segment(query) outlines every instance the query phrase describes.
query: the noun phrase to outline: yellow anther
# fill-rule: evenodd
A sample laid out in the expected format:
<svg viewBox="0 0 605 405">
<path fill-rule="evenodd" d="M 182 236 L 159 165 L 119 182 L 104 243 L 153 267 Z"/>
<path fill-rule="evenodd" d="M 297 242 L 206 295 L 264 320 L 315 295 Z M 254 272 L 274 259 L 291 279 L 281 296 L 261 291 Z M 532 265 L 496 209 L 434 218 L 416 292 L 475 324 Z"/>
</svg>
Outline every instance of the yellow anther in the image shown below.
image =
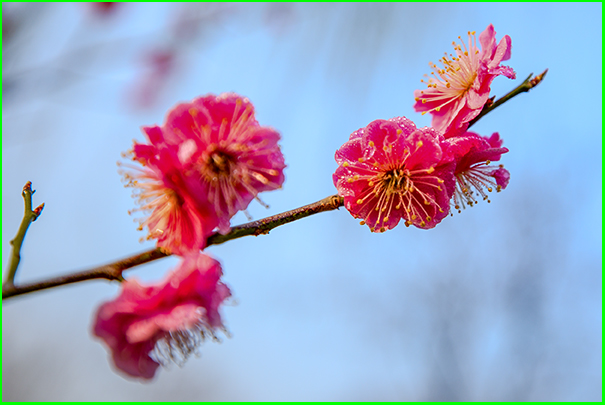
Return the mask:
<svg viewBox="0 0 605 405">
<path fill-rule="evenodd" d="M 411 222 L 409 221 L 407 221 L 403 224 L 407 227 L 409 227 L 411 224 Z"/>
<path fill-rule="evenodd" d="M 353 178 L 349 178 L 348 177 L 347 182 L 350 183 L 354 182 Z"/>
<path fill-rule="evenodd" d="M 356 174 L 356 175 L 353 176 L 353 178 L 356 182 L 358 180 L 360 176 Z"/>
<path fill-rule="evenodd" d="M 400 128 L 396 130 L 397 135 L 401 135 L 403 131 L 402 132 L 402 128 L 401 130 Z"/>
<path fill-rule="evenodd" d="M 387 222 L 389 219 L 389 217 L 385 217 L 383 220 L 383 222 Z"/>
<path fill-rule="evenodd" d="M 348 167 L 349 165 L 349 163 L 347 162 L 343 162 L 342 166 L 344 167 Z"/>
<path fill-rule="evenodd" d="M 374 147 L 375 145 L 373 141 L 369 141 L 368 144 L 370 147 Z"/>
<path fill-rule="evenodd" d="M 363 202 L 363 200 L 362 199 L 358 199 L 357 202 L 357 204 L 362 204 Z"/>
<path fill-rule="evenodd" d="M 428 216 L 426 218 L 427 221 L 431 221 L 432 220 L 431 216 L 426 215 Z"/>
<path fill-rule="evenodd" d="M 427 169 L 427 174 L 429 174 L 433 173 L 435 169 L 433 168 L 435 167 L 429 167 L 431 168 Z"/>
<path fill-rule="evenodd" d="M 361 220 L 359 224 L 361 225 L 365 225 L 366 223 L 366 222 L 362 220 L 362 222 Z"/>
<path fill-rule="evenodd" d="M 440 110 L 440 107 L 436 107 L 435 110 L 437 112 L 441 111 Z"/>
<path fill-rule="evenodd" d="M 489 165 L 491 162 L 492 161 L 488 160 L 485 162 L 485 165 Z"/>
<path fill-rule="evenodd" d="M 190 107 L 189 112 L 192 117 L 196 117 L 198 113 L 198 112 L 195 108 L 191 108 Z"/>
<path fill-rule="evenodd" d="M 422 141 L 418 141 L 416 144 L 416 147 L 419 148 L 423 146 L 423 142 Z"/>
<path fill-rule="evenodd" d="M 487 188 L 488 192 L 492 192 L 494 190 L 490 187 Z"/>
<path fill-rule="evenodd" d="M 425 201 L 422 202 L 426 205 L 430 205 L 430 202 L 425 200 Z"/>
<path fill-rule="evenodd" d="M 414 220 L 417 218 L 416 215 L 412 215 L 411 219 Z"/>
<path fill-rule="evenodd" d="M 475 35 L 476 33 L 476 31 L 472 31 L 471 30 L 470 35 Z"/>
<path fill-rule="evenodd" d="M 438 183 L 443 184 L 444 182 L 444 180 L 442 179 L 437 179 Z"/>
<path fill-rule="evenodd" d="M 368 182 L 368 186 L 371 187 L 374 185 L 373 181 L 369 180 Z"/>
<path fill-rule="evenodd" d="M 357 159 L 359 160 L 358 161 L 361 163 L 362 163 L 366 160 L 362 157 L 361 157 Z"/>
<path fill-rule="evenodd" d="M 427 224 L 423 221 L 421 221 L 420 226 L 423 227 Z"/>
</svg>

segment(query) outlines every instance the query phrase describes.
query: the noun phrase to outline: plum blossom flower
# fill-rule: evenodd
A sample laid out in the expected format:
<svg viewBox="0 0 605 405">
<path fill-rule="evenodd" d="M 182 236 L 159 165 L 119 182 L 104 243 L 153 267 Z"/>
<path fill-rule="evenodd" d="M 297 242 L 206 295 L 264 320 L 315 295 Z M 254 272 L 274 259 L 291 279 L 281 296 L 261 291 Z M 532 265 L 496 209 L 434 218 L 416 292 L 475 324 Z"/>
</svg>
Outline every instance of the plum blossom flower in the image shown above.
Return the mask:
<svg viewBox="0 0 605 405">
<path fill-rule="evenodd" d="M 484 137 L 472 132 L 467 132 L 463 135 L 448 138 L 446 141 L 449 145 L 450 152 L 454 157 L 456 164 L 455 172 L 456 188 L 453 198 L 453 204 L 455 209 L 459 210 L 467 205 L 472 206 L 477 203 L 478 196 L 490 203 L 487 192 L 491 192 L 495 189 L 498 193 L 507 187 L 510 177 L 508 170 L 504 169 L 503 165 L 494 166 L 490 163 L 500 160 L 502 154 L 508 152 L 508 148 L 502 147 L 502 140 L 497 132 L 488 137 Z"/>
<path fill-rule="evenodd" d="M 284 180 L 283 170 L 285 167 L 284 158 L 279 146 L 280 134 L 271 128 L 260 126 L 254 117 L 254 108 L 248 99 L 232 93 L 225 93 L 218 96 L 210 95 L 198 98 L 189 103 L 178 104 L 169 114 L 162 129 L 169 143 L 179 146 L 178 156 L 185 168 L 187 175 L 196 177 L 202 185 L 206 197 L 212 206 L 218 218 L 219 231 L 224 234 L 230 230 L 230 218 L 241 210 L 245 210 L 254 198 L 264 205 L 258 197 L 259 192 L 280 189 Z"/>
<path fill-rule="evenodd" d="M 333 175 L 333 180 L 340 196 L 344 197 L 344 205 L 354 217 L 362 219 L 361 224 L 367 224 L 372 232 L 383 232 L 396 226 L 402 218 L 407 226 L 412 225 L 425 229 L 433 228 L 449 213 L 449 201 L 454 190 L 455 184 L 453 173 L 454 165 L 448 153 L 443 137 L 431 128 L 417 129 L 413 122 L 404 117 L 398 117 L 388 120 L 377 120 L 351 134 L 350 139 L 334 155 L 339 166 Z"/>
<path fill-rule="evenodd" d="M 134 189 L 133 196 L 138 207 L 129 212 L 143 212 L 143 217 L 136 219 L 139 223 L 139 230 L 148 227 L 147 239 L 157 239 L 157 245 L 167 251 L 177 254 L 184 254 L 204 248 L 206 239 L 217 225 L 218 220 L 210 204 L 206 201 L 204 191 L 197 179 L 184 174 L 184 167 L 178 156 L 178 150 L 166 144 L 163 132 L 157 127 L 144 127 L 143 129 L 149 140 L 149 144 L 135 143 L 133 149 L 123 156 L 129 156 L 144 167 L 117 162 L 128 170 L 121 170 L 126 186 Z"/>
<path fill-rule="evenodd" d="M 499 65 L 501 62 L 509 59 L 511 54 L 511 38 L 507 35 L 496 45 L 494 26 L 490 24 L 485 31 L 480 34 L 479 39 L 481 50 L 477 45 L 475 31 L 468 32 L 468 43 L 464 43 L 459 36 L 460 44 L 453 42 L 455 55 L 450 54 L 440 58 L 443 68 L 431 62 L 432 76 L 428 81 L 421 80 L 428 88 L 414 92 L 416 102 L 414 106 L 415 110 L 424 114 L 428 112 L 432 114 L 432 127 L 448 136 L 454 136 L 464 132 L 468 127 L 468 123 L 480 113 L 488 99 L 490 91 L 490 85 L 496 76 L 503 75 L 511 79 L 516 77 L 515 73 L 511 67 Z"/>
<path fill-rule="evenodd" d="M 198 98 L 189 103 L 180 104 L 170 111 L 163 126 L 143 127 L 150 144 L 135 143 L 133 150 L 129 154 L 132 159 L 142 164 L 143 168 L 122 164 L 131 170 L 121 170 L 127 185 L 135 189 L 134 195 L 140 207 L 132 211 L 140 211 L 147 215 L 139 220 L 141 230 L 146 226 L 149 231 L 148 238 L 158 239 L 158 246 L 178 255 L 205 248 L 206 239 L 216 227 L 223 233 L 230 231 L 230 218 L 240 210 L 245 210 L 253 198 L 264 204 L 257 195 L 261 192 L 280 188 L 284 180 L 283 170 L 286 166 L 278 142 L 281 135 L 271 128 L 260 126 L 254 117 L 254 108 L 248 100 L 232 93 L 226 93 L 219 96 L 210 95 Z"/>
<path fill-rule="evenodd" d="M 206 255 L 199 253 L 186 256 L 177 268 L 167 276 L 166 280 L 156 285 L 145 286 L 132 279 L 122 282 L 122 291 L 118 297 L 101 305 L 98 310 L 92 332 L 104 341 L 111 351 L 114 365 L 122 371 L 131 376 L 146 379 L 152 379 L 159 365 L 173 362 L 180 365 L 192 354 L 196 352 L 200 344 L 207 338 L 218 340 L 216 331 L 221 329 L 226 333 L 218 310 L 223 301 L 230 296 L 229 288 L 219 280 L 222 274 L 220 263 Z"/>
</svg>

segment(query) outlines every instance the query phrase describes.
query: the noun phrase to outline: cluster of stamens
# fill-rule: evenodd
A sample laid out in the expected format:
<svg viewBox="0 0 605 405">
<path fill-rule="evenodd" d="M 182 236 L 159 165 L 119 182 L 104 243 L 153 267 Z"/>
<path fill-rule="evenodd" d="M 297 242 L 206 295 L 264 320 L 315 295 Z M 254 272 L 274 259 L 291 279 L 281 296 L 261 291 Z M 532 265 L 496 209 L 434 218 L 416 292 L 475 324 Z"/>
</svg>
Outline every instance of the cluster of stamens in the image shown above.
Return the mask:
<svg viewBox="0 0 605 405">
<path fill-rule="evenodd" d="M 142 231 L 146 225 L 149 231 L 146 237 L 139 241 L 154 239 L 159 237 L 163 234 L 167 219 L 176 212 L 183 203 L 182 199 L 176 191 L 166 187 L 154 173 L 150 169 L 143 167 L 143 168 L 118 161 L 117 163 L 120 168 L 119 172 L 122 176 L 122 180 L 125 187 L 133 189 L 132 196 L 135 201 L 136 207 L 128 211 L 129 216 L 138 212 L 148 216 L 133 219 L 138 225 L 137 230 Z M 136 161 L 132 151 L 123 154 L 123 157 L 127 157 L 134 161 Z M 153 229 L 148 225 L 155 222 L 157 226 Z M 127 167 L 130 171 L 123 169 Z M 144 161 L 139 163 L 144 165 Z"/>
<path fill-rule="evenodd" d="M 172 362 L 181 368 L 191 355 L 200 356 L 199 349 L 206 339 L 211 339 L 216 342 L 222 341 L 215 333 L 214 329 L 202 322 L 200 323 L 189 329 L 184 329 L 167 332 L 165 336 L 157 341 L 153 349 L 150 353 L 150 357 L 155 361 L 164 367 L 168 367 Z M 223 328 L 223 332 L 228 336 L 227 330 Z"/>
<path fill-rule="evenodd" d="M 454 208 L 460 213 L 461 209 L 465 209 L 467 204 L 470 208 L 478 203 L 478 195 L 483 201 L 491 202 L 487 193 L 491 192 L 495 189 L 497 193 L 503 190 L 501 186 L 497 184 L 493 176 L 494 167 L 489 166 L 491 162 L 489 161 L 473 164 L 468 170 L 456 174 L 456 188 L 453 199 Z M 503 165 L 499 165 L 499 168 L 503 168 Z"/>
<path fill-rule="evenodd" d="M 265 139 L 252 143 L 251 140 L 252 134 L 250 122 L 254 120 L 251 105 L 240 115 L 238 109 L 241 105 L 241 101 L 237 106 L 228 131 L 229 124 L 227 120 L 222 120 L 219 132 L 220 141 L 208 144 L 206 153 L 202 155 L 197 167 L 201 177 L 210 187 L 209 198 L 214 201 L 215 209 L 219 215 L 232 215 L 237 211 L 236 204 L 243 205 L 240 188 L 244 189 L 263 206 L 268 207 L 258 196 L 259 191 L 255 185 L 254 181 L 260 182 L 264 186 L 268 186 L 275 189 L 282 187 L 270 180 L 268 176 L 276 176 L 280 173 L 274 169 L 257 166 L 254 160 L 247 154 L 251 153 L 256 157 L 268 152 L 263 149 L 268 145 Z M 201 131 L 202 139 L 210 140 L 210 129 L 202 126 Z M 228 212 L 223 212 L 225 207 Z"/>
<path fill-rule="evenodd" d="M 455 51 L 455 55 L 446 53 L 439 61 L 443 64 L 443 68 L 439 68 L 437 64 L 430 62 L 429 65 L 433 71 L 431 73 L 432 77 L 427 80 L 422 79 L 421 82 L 427 85 L 428 89 L 434 89 L 438 93 L 432 92 L 429 95 L 421 91 L 422 96 L 414 99 L 423 103 L 443 101 L 435 106 L 430 110 L 422 111 L 423 115 L 431 111 L 439 112 L 442 107 L 462 97 L 470 88 L 474 82 L 477 76 L 479 61 L 479 51 L 476 44 L 475 31 L 468 31 L 469 38 L 468 45 L 463 42 L 461 37 L 458 37 L 461 43 L 452 42 Z"/>
</svg>

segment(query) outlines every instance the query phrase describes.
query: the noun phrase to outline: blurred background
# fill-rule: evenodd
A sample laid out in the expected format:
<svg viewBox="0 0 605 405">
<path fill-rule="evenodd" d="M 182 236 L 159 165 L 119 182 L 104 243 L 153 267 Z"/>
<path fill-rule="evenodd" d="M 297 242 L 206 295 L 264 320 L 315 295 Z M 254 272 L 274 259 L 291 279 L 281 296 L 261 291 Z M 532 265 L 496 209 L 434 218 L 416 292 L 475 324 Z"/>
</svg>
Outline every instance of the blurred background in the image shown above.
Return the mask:
<svg viewBox="0 0 605 405">
<path fill-rule="evenodd" d="M 236 92 L 252 100 L 260 123 L 280 130 L 287 166 L 284 189 L 262 195 L 270 210 L 253 201 L 248 210 L 257 219 L 309 203 L 335 193 L 331 177 L 336 165 L 332 156 L 351 133 L 375 119 L 405 115 L 423 127 L 431 120 L 413 111 L 413 93 L 433 62 L 452 49 L 451 42 L 473 29 L 478 34 L 493 22 L 499 41 L 505 33 L 512 37 L 512 59 L 505 62 L 516 70 L 518 79 L 495 78 L 491 93 L 501 97 L 530 74 L 550 70 L 543 83 L 489 114 L 472 129 L 486 136 L 498 130 L 510 152 L 501 161 L 511 173 L 510 187 L 486 202 L 452 216 L 430 231 L 400 226 L 383 234 L 372 234 L 343 209 L 318 215 L 275 229 L 269 236 L 243 238 L 206 250 L 221 262 L 235 298 L 222 312 L 232 337 L 201 346 L 201 357 L 159 372 L 148 384 L 125 378 L 113 370 L 106 348 L 90 334 L 93 316 L 99 304 L 118 295 L 118 285 L 103 281 L 90 281 L 11 299 L 2 306 L 2 399 L 6 401 L 149 400 L 246 401 L 250 400 L 425 401 L 601 401 L 602 377 L 601 137 L 602 133 L 602 7 L 600 3 L 384 4 L 261 4 L 154 4 L 2 3 L 2 265 L 6 272 L 10 245 L 23 215 L 22 186 L 32 180 L 35 205 L 46 202 L 43 214 L 28 230 L 17 282 L 29 282 L 107 263 L 153 247 L 152 242 L 138 243 L 141 236 L 127 211 L 135 205 L 117 173 L 116 162 L 134 139 L 143 140 L 141 125 L 161 124 L 170 107 L 207 93 Z M 169 257 L 124 273 L 148 282 L 159 280 L 178 260 Z M 247 222 L 239 213 L 231 224 Z"/>
</svg>

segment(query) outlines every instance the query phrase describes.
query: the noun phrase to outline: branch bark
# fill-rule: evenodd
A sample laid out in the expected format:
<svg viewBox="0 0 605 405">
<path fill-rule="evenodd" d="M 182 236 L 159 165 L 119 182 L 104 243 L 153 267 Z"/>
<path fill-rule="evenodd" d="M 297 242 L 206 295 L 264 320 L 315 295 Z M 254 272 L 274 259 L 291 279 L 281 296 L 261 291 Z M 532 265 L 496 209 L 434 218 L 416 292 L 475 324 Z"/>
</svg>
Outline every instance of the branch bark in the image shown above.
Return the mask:
<svg viewBox="0 0 605 405">
<path fill-rule="evenodd" d="M 468 129 L 484 116 L 506 102 L 518 95 L 524 92 L 527 92 L 538 85 L 544 78 L 548 71 L 548 68 L 545 71 L 538 75 L 532 78 L 533 73 L 528 76 L 521 84 L 511 91 L 499 99 L 494 102 L 486 104 L 479 115 L 469 122 Z"/>
<path fill-rule="evenodd" d="M 2 290 L 2 300 L 28 293 L 88 280 L 101 279 L 123 281 L 122 272 L 136 266 L 156 260 L 171 255 L 162 249 L 156 248 L 141 253 L 115 262 L 85 270 L 33 283 L 16 286 L 12 283 L 4 283 Z M 343 205 L 343 198 L 336 195 L 332 195 L 314 203 L 259 220 L 233 227 L 229 233 L 224 235 L 215 233 L 208 237 L 206 246 L 222 244 L 227 241 L 251 235 L 255 236 L 268 234 L 273 229 L 277 227 L 303 218 L 318 213 L 337 209 Z"/>
</svg>

